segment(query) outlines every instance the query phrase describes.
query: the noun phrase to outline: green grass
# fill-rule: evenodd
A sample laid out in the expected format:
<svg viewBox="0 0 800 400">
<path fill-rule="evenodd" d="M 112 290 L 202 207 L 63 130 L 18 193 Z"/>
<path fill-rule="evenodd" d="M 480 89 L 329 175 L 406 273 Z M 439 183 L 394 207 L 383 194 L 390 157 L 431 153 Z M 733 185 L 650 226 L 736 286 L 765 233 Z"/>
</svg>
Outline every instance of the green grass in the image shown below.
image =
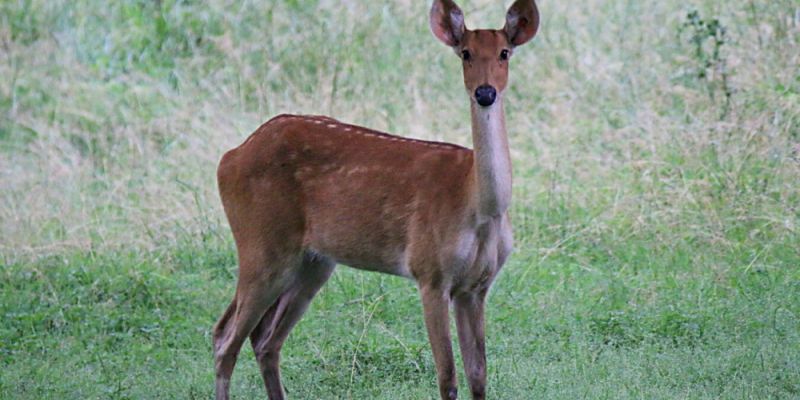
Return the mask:
<svg viewBox="0 0 800 400">
<path fill-rule="evenodd" d="M 214 170 L 220 155 L 271 116 L 281 112 L 320 113 L 408 136 L 469 144 L 469 116 L 457 59 L 427 32 L 427 5 L 420 2 L 246 2 L 9 0 L 0 3 L 0 398 L 210 398 L 214 384 L 209 331 L 232 297 L 236 274 L 235 253 L 216 193 Z M 488 310 L 489 399 L 551 399 L 800 398 L 800 7 L 792 0 L 763 2 L 710 0 L 643 2 L 600 0 L 571 2 L 541 1 L 542 32 L 514 55 L 506 107 L 516 177 L 512 217 L 517 247 L 490 294 Z M 290 398 L 432 399 L 436 393 L 435 372 L 414 285 L 403 279 L 339 268 L 288 340 L 283 353 L 282 373 Z M 246 348 L 231 382 L 235 398 L 264 398 L 253 352 Z M 462 1 L 469 26 L 501 26 L 504 8 L 490 1 Z M 462 398 L 468 392 L 461 374 Z"/>
</svg>

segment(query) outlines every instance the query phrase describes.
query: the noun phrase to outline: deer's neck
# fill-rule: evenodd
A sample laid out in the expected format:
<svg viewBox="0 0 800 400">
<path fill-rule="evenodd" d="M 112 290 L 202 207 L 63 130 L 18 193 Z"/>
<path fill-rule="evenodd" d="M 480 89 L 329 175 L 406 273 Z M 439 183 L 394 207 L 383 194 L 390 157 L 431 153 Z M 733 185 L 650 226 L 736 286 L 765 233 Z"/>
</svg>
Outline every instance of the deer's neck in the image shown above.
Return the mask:
<svg viewBox="0 0 800 400">
<path fill-rule="evenodd" d="M 512 173 L 510 156 L 505 126 L 505 118 L 502 97 L 498 96 L 497 100 L 492 106 L 482 107 L 471 101 L 472 129 L 474 158 L 473 173 L 476 180 L 476 189 L 477 209 L 480 216 L 492 218 L 504 214 L 509 207 L 511 199 Z"/>
</svg>

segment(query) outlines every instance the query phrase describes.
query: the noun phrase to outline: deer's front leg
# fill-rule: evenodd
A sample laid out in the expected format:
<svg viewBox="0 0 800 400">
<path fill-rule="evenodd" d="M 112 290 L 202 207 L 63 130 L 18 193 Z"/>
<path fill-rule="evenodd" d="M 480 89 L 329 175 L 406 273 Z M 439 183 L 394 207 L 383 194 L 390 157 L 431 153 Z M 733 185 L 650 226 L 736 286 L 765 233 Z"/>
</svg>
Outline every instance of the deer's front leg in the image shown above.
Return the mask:
<svg viewBox="0 0 800 400">
<path fill-rule="evenodd" d="M 485 400 L 486 372 L 485 339 L 484 320 L 484 304 L 485 292 L 471 293 L 459 295 L 454 298 L 458 336 L 465 371 L 474 400 Z"/>
<path fill-rule="evenodd" d="M 440 289 L 421 286 L 420 289 L 423 305 L 425 321 L 437 371 L 439 389 L 442 400 L 457 400 L 457 385 L 449 327 L 449 314 L 448 310 L 450 300 L 449 295 Z"/>
</svg>

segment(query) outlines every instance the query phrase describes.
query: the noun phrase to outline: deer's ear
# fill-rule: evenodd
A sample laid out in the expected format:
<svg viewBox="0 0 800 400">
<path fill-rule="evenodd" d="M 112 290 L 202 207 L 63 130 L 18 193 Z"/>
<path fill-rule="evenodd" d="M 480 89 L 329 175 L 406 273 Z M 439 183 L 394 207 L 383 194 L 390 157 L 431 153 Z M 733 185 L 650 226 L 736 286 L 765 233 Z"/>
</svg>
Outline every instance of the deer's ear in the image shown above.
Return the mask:
<svg viewBox="0 0 800 400">
<path fill-rule="evenodd" d="M 466 29 L 465 27 L 463 14 L 459 7 L 451 0 L 434 0 L 430 13 L 430 27 L 434 35 L 441 41 L 450 47 L 454 47 L 460 44 Z"/>
<path fill-rule="evenodd" d="M 538 31 L 540 19 L 538 9 L 534 0 L 516 0 L 507 12 L 504 30 L 511 45 L 516 47 L 525 43 L 532 39 Z"/>
</svg>

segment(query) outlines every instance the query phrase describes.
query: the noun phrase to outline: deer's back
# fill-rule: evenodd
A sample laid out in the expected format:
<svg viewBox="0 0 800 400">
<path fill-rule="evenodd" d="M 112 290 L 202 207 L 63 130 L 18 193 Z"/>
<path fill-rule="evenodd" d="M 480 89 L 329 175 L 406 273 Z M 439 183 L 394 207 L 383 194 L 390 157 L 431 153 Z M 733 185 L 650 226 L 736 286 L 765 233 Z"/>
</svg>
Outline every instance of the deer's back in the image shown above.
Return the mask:
<svg viewBox="0 0 800 400">
<path fill-rule="evenodd" d="M 244 143 L 224 156 L 218 172 L 220 190 L 226 210 L 245 208 L 242 203 L 258 204 L 258 209 L 270 209 L 264 215 L 229 218 L 235 237 L 237 229 L 246 230 L 248 224 L 291 226 L 289 230 L 302 232 L 290 236 L 302 241 L 302 248 L 326 255 L 351 266 L 409 276 L 408 265 L 410 239 L 435 241 L 448 235 L 447 229 L 460 229 L 449 224 L 433 223 L 448 218 L 455 220 L 464 219 L 464 204 L 472 163 L 472 151 L 455 145 L 407 139 L 343 123 L 329 118 L 282 115 L 264 124 Z M 233 202 L 240 202 L 235 208 L 229 205 Z M 287 240 L 277 236 L 274 240 Z"/>
</svg>

